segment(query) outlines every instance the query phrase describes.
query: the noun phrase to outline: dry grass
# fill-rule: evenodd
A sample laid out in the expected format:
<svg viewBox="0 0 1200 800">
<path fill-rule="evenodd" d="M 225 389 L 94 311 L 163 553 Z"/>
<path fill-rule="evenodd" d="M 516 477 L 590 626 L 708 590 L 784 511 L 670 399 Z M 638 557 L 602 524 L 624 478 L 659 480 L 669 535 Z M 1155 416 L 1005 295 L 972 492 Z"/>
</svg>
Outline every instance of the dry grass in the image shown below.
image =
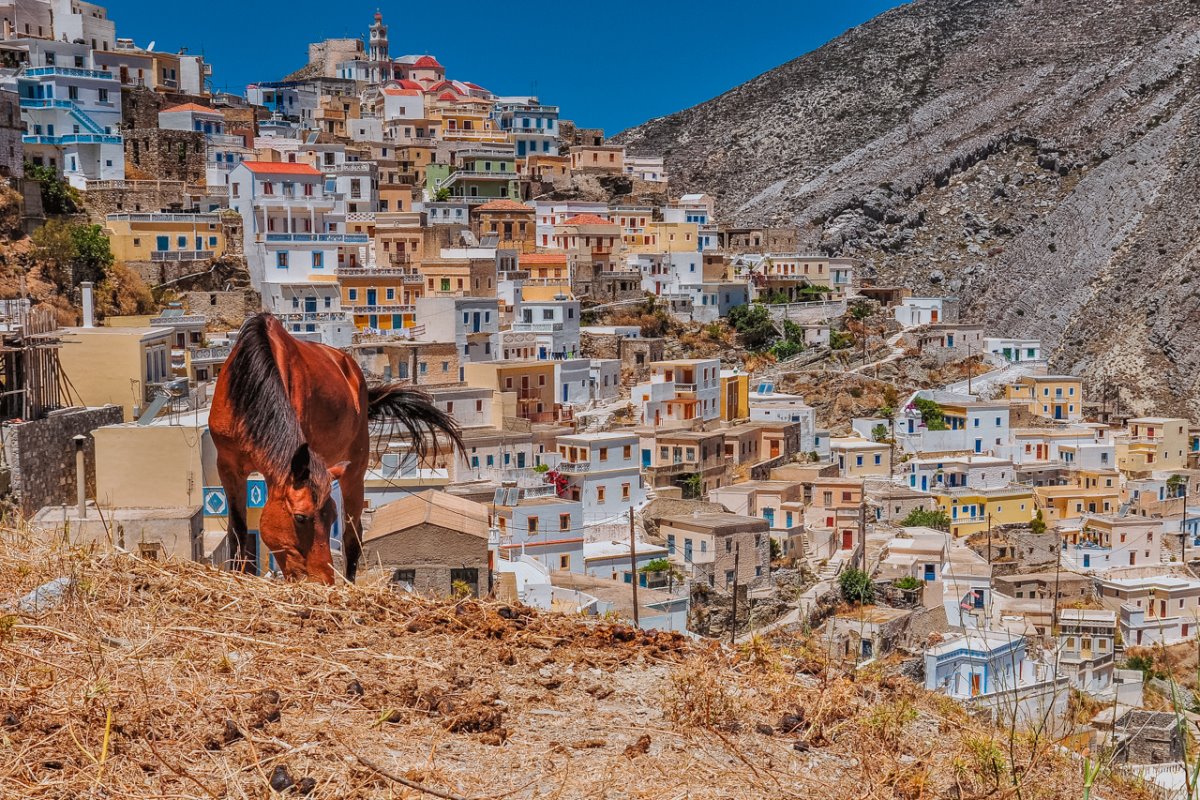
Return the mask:
<svg viewBox="0 0 1200 800">
<path fill-rule="evenodd" d="M 993 739 L 1001 733 L 901 678 L 873 675 L 854 680 L 830 665 L 812 638 L 752 643 L 735 651 L 711 644 L 489 602 L 428 600 L 397 593 L 383 586 L 285 585 L 190 564 L 158 564 L 119 554 L 43 544 L 30 531 L 0 531 L 0 730 L 0 798 L 262 798 L 269 797 L 372 798 L 462 797 L 467 798 L 935 798 L 971 786 L 988 786 L 968 742 Z M 1050 753 L 1024 753 L 1024 798 L 1078 797 L 1078 768 Z M 61 601 L 38 612 L 12 610 L 16 599 L 60 576 L 72 582 Z M 1100 793 L 1107 800 L 1137 796 L 1111 784 Z"/>
</svg>

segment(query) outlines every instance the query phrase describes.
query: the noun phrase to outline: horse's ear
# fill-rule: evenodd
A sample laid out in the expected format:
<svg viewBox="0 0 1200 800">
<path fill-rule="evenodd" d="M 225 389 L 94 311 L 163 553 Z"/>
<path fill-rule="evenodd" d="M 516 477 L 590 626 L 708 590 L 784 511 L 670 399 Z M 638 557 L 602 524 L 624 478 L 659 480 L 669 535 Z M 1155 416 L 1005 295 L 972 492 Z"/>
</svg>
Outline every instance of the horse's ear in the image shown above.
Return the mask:
<svg viewBox="0 0 1200 800">
<path fill-rule="evenodd" d="M 340 480 L 350 463 L 349 461 L 343 461 L 328 468 L 328 472 L 333 480 Z"/>
<path fill-rule="evenodd" d="M 295 484 L 301 484 L 307 482 L 310 477 L 310 453 L 308 445 L 305 442 L 298 447 L 292 458 L 290 468 L 292 479 Z"/>
</svg>

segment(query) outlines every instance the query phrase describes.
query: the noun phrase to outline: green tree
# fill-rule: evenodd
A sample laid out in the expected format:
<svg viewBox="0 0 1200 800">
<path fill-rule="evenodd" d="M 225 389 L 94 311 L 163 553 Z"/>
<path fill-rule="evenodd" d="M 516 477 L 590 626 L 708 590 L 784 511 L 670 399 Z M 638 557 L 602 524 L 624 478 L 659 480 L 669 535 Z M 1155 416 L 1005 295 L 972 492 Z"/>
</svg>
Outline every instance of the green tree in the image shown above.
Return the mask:
<svg viewBox="0 0 1200 800">
<path fill-rule="evenodd" d="M 1166 484 L 1168 491 L 1169 497 L 1181 497 L 1186 495 L 1187 482 L 1183 475 L 1173 474 L 1167 479 Z"/>
<path fill-rule="evenodd" d="M 95 282 L 101 281 L 114 262 L 109 239 L 105 236 L 101 226 L 94 224 L 77 224 L 71 226 L 71 236 L 76 250 L 74 284 L 89 280 Z"/>
<path fill-rule="evenodd" d="M 906 575 L 894 581 L 893 584 L 897 589 L 908 591 L 913 591 L 919 589 L 923 582 L 916 578 L 910 575 Z"/>
<path fill-rule="evenodd" d="M 55 167 L 34 164 L 27 161 L 24 168 L 26 177 L 40 182 L 43 211 L 48 215 L 55 216 L 77 213 L 79 207 L 77 191 L 64 179 L 59 176 Z"/>
<path fill-rule="evenodd" d="M 853 319 L 861 321 L 871 315 L 872 311 L 871 305 L 868 301 L 860 300 L 851 304 L 848 310 L 850 315 Z"/>
<path fill-rule="evenodd" d="M 43 277 L 52 283 L 62 292 L 71 287 L 73 267 L 77 251 L 70 224 L 60 219 L 51 219 L 34 231 L 31 237 L 33 258 L 40 266 Z"/>
<path fill-rule="evenodd" d="M 435 202 L 445 202 L 449 200 L 451 196 L 449 188 L 444 187 L 437 189 L 434 196 Z"/>
<path fill-rule="evenodd" d="M 680 480 L 678 484 L 681 487 L 683 499 L 697 499 L 703 496 L 703 477 L 698 473 L 693 473 Z"/>
<path fill-rule="evenodd" d="M 853 335 L 842 331 L 830 330 L 830 348 L 836 350 L 848 349 L 854 346 L 855 341 Z"/>
<path fill-rule="evenodd" d="M 761 351 L 770 347 L 779 337 L 773 321 L 768 310 L 760 305 L 745 305 L 732 307 L 728 316 L 729 324 L 738 332 L 742 345 L 752 351 Z"/>
<path fill-rule="evenodd" d="M 1047 532 L 1047 526 L 1044 520 L 1042 510 L 1038 509 L 1033 519 L 1030 524 L 1030 529 L 1033 534 L 1041 535 Z"/>
<path fill-rule="evenodd" d="M 902 527 L 926 527 L 941 530 L 949 529 L 950 520 L 947 514 L 941 509 L 914 508 L 901 522 Z"/>
<path fill-rule="evenodd" d="M 663 557 L 650 560 L 639 568 L 639 572 L 646 574 L 665 575 L 668 581 L 668 590 L 673 592 L 673 583 L 684 578 L 677 566 L 671 562 L 668 558 Z"/>
<path fill-rule="evenodd" d="M 841 573 L 838 578 L 839 589 L 844 600 L 849 603 L 870 604 L 874 602 L 874 587 L 868 574 L 855 568 L 849 568 Z"/>
<path fill-rule="evenodd" d="M 926 398 L 916 398 L 913 402 L 913 404 L 921 415 L 924 424 L 927 430 L 933 431 L 948 430 L 945 420 L 943 410 L 937 402 Z"/>
<path fill-rule="evenodd" d="M 876 442 L 884 442 L 888 440 L 889 434 L 888 426 L 882 423 L 878 423 L 872 429 L 872 439 Z"/>
</svg>

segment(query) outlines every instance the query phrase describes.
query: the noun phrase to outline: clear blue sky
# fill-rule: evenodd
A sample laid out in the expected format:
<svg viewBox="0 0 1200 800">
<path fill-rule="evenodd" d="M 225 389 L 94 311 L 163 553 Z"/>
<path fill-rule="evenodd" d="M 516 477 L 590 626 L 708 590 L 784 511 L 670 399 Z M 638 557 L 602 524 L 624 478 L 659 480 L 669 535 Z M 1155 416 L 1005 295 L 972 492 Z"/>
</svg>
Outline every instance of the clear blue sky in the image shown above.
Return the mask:
<svg viewBox="0 0 1200 800">
<path fill-rule="evenodd" d="M 210 0 L 204 3 L 152 3 L 148 0 L 107 0 L 119 36 L 130 37 L 143 47 L 153 40 L 160 50 L 203 52 L 212 66 L 215 87 L 243 93 L 248 82 L 278 79 L 306 63 L 308 43 L 331 37 L 364 36 L 377 7 L 388 24 L 391 55 L 432 53 L 447 67 L 448 77 L 475 82 L 498 94 L 538 94 L 542 101 L 560 106 L 562 117 L 615 134 L 626 127 L 691 106 L 823 44 L 848 29 L 900 3 L 893 0 L 738 2 L 655 0 L 539 4 L 480 2 L 351 3 L 296 0 L 287 3 Z"/>
</svg>

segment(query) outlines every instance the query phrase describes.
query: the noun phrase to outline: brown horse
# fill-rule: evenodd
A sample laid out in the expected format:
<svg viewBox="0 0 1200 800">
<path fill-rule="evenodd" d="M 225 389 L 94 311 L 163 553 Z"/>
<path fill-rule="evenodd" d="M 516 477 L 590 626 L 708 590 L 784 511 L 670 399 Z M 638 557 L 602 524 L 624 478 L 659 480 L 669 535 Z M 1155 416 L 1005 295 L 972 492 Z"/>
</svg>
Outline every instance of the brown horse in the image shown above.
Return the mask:
<svg viewBox="0 0 1200 800">
<path fill-rule="evenodd" d="M 218 472 L 228 500 L 229 530 L 236 566 L 247 569 L 250 543 L 246 523 L 247 476 L 256 470 L 265 476 L 269 494 L 260 520 L 260 535 L 286 579 L 310 578 L 330 585 L 334 579 L 330 537 L 336 514 L 331 481 L 339 481 L 344 503 L 343 543 L 346 578 L 353 582 L 361 549 L 361 516 L 364 506 L 364 478 L 370 454 L 369 420 L 389 419 L 411 435 L 418 458 L 424 459 L 440 433 L 461 449 L 457 424 L 418 390 L 390 384 L 369 388 L 358 363 L 340 350 L 321 344 L 297 340 L 271 315 L 264 312 L 245 321 L 218 380 L 208 423 L 218 455 Z"/>
</svg>

